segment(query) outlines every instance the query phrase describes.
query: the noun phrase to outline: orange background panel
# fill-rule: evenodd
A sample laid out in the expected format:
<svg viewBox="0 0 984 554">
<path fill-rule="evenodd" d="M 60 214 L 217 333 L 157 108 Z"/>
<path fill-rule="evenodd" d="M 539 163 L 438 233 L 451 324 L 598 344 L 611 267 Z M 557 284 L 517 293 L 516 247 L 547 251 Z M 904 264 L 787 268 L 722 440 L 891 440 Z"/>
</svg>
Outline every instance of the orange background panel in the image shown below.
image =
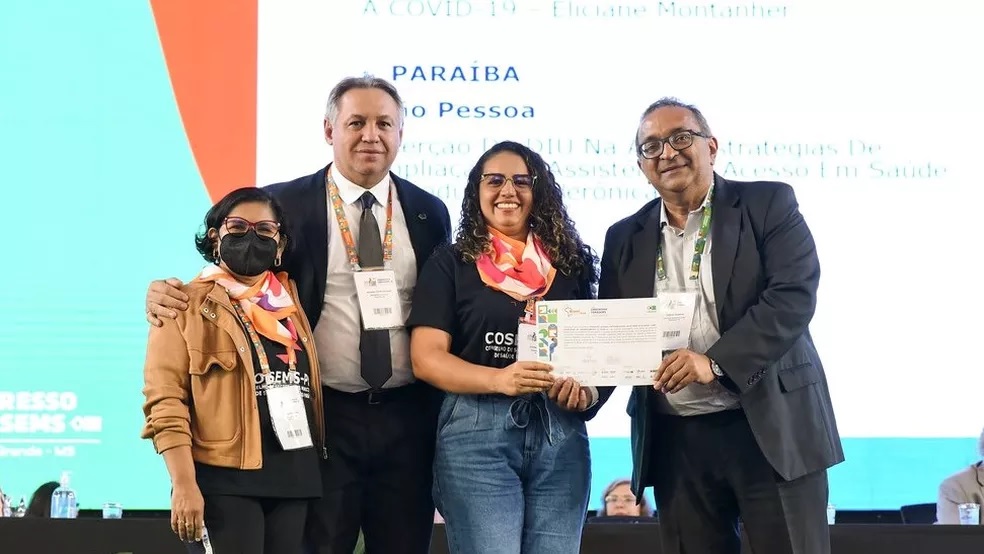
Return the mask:
<svg viewBox="0 0 984 554">
<path fill-rule="evenodd" d="M 173 89 L 185 131 L 199 171 L 212 201 L 217 200 L 230 191 L 245 186 L 256 186 L 257 22 L 258 0 L 150 0 Z"/>
</svg>

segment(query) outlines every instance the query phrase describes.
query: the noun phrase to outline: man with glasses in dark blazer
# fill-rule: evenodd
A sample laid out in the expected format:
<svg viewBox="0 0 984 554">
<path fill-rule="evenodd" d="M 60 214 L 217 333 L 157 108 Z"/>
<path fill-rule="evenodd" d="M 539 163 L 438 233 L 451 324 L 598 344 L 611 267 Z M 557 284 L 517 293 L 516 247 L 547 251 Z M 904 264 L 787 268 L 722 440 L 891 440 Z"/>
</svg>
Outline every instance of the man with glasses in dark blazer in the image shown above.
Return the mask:
<svg viewBox="0 0 984 554">
<path fill-rule="evenodd" d="M 609 228 L 604 246 L 599 298 L 633 298 L 675 294 L 693 306 L 692 323 L 678 348 L 664 352 L 653 386 L 635 387 L 629 402 L 634 463 L 633 492 L 640 499 L 645 487 L 653 486 L 665 553 L 739 554 L 739 519 L 756 554 L 818 554 L 830 552 L 826 512 L 828 493 L 827 468 L 844 459 L 823 369 L 808 329 L 815 308 L 820 269 L 814 242 L 789 185 L 777 182 L 740 182 L 724 179 L 713 171 L 718 144 L 699 109 L 668 97 L 651 105 L 644 113 L 636 137 L 639 167 L 661 197 Z"/>
</svg>

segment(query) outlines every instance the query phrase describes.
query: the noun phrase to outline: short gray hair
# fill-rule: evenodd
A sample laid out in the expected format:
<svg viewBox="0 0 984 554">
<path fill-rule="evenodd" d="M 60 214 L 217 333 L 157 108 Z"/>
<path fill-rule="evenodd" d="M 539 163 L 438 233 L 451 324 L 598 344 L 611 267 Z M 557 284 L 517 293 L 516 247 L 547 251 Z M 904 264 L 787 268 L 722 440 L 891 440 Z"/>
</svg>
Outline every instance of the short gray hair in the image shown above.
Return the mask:
<svg viewBox="0 0 984 554">
<path fill-rule="evenodd" d="M 706 119 L 700 110 L 694 105 L 685 103 L 674 97 L 663 97 L 648 106 L 640 117 L 640 125 L 643 120 L 655 111 L 661 108 L 668 107 L 674 107 L 686 109 L 692 113 L 697 122 L 700 132 L 708 135 L 712 135 L 710 127 Z M 635 135 L 634 142 L 637 148 L 639 147 L 638 127 Z"/>
<path fill-rule="evenodd" d="M 384 79 L 368 74 L 359 77 L 347 77 L 343 79 L 331 90 L 326 106 L 325 118 L 330 122 L 334 123 L 338 115 L 341 98 L 348 92 L 355 89 L 376 89 L 381 90 L 388 94 L 397 103 L 399 120 L 402 127 L 404 104 L 394 85 Z"/>
<path fill-rule="evenodd" d="M 978 451 L 982 458 L 984 458 L 984 431 L 982 431 L 982 433 L 978 441 Z"/>
</svg>

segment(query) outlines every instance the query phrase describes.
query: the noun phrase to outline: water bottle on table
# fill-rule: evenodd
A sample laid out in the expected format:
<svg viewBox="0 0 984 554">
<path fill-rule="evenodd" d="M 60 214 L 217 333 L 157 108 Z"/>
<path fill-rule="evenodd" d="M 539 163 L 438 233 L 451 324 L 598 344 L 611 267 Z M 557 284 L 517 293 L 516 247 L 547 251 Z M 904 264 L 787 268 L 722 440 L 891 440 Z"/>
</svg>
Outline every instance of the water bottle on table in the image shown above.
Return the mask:
<svg viewBox="0 0 984 554">
<path fill-rule="evenodd" d="M 77 508 L 76 495 L 70 484 L 70 473 L 66 471 L 61 474 L 60 485 L 52 494 L 50 516 L 54 519 L 69 519 L 77 517 Z"/>
</svg>

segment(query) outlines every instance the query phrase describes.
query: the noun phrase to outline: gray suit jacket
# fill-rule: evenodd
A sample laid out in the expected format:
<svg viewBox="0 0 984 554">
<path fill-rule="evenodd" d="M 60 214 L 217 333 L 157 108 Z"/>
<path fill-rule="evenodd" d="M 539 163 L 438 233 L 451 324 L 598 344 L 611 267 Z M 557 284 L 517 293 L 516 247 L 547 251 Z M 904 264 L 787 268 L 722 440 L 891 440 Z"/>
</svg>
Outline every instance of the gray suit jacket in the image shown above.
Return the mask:
<svg viewBox="0 0 984 554">
<path fill-rule="evenodd" d="M 969 467 L 949 477 L 942 482 L 939 488 L 937 504 L 937 524 L 959 524 L 958 505 L 964 503 L 975 503 L 984 507 L 984 466 L 984 462 L 977 462 Z"/>
<path fill-rule="evenodd" d="M 821 361 L 807 329 L 814 313 L 820 270 L 813 238 L 800 212 L 791 186 L 780 182 L 733 182 L 716 175 L 713 204 L 711 269 L 713 273 L 715 299 L 722 335 L 706 354 L 717 362 L 726 375 L 721 382 L 739 395 L 752 431 L 766 458 L 780 476 L 788 480 L 830 467 L 844 459 Z M 608 229 L 602 262 L 599 298 L 649 297 L 653 295 L 657 241 L 660 236 L 659 198 Z M 637 496 L 652 483 L 652 451 L 654 428 L 650 423 L 650 396 L 656 393 L 648 387 L 635 387 L 627 409 L 632 417 L 633 488 Z"/>
</svg>

